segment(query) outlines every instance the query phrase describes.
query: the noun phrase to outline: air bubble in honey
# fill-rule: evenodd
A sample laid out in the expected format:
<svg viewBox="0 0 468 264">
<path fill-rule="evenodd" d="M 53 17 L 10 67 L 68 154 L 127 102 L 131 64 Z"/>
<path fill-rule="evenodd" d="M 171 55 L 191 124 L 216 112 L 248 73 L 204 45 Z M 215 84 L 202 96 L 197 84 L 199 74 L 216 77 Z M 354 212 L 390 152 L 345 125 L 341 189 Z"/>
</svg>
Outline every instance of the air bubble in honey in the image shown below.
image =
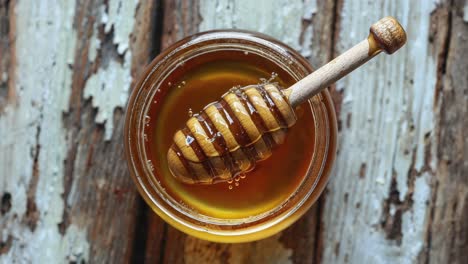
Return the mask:
<svg viewBox="0 0 468 264">
<path fill-rule="evenodd" d="M 150 125 L 151 117 L 147 115 L 146 114 L 144 121 L 145 125 L 148 126 Z"/>
</svg>

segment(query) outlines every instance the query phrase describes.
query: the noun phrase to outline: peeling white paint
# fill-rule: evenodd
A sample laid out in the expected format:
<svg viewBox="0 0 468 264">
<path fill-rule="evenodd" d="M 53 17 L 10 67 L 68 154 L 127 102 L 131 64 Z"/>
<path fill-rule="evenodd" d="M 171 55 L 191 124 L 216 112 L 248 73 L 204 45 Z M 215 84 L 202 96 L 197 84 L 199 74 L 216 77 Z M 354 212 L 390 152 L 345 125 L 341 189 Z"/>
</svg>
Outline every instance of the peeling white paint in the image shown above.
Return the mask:
<svg viewBox="0 0 468 264">
<path fill-rule="evenodd" d="M 112 42 L 117 46 L 117 53 L 123 56 L 123 62 L 119 62 L 117 58 L 110 58 L 108 65 L 103 65 L 87 80 L 84 92 L 85 98 L 92 98 L 93 107 L 98 108 L 98 113 L 95 121 L 101 124 L 105 123 L 105 140 L 111 140 L 113 129 L 113 118 L 114 110 L 118 107 L 125 107 L 129 95 L 128 93 L 132 79 L 131 72 L 131 62 L 132 56 L 129 49 L 131 33 L 134 26 L 134 18 L 138 0 L 125 1 L 123 0 L 109 0 L 107 7 L 107 13 L 104 5 L 101 9 L 101 18 L 98 23 L 104 25 L 104 30 L 106 34 L 113 34 Z M 96 59 L 97 51 L 101 48 L 102 44 L 98 38 L 97 29 L 100 25 L 95 25 L 90 44 L 90 51 L 88 55 L 88 59 L 92 60 Z"/>
<path fill-rule="evenodd" d="M 200 31 L 231 28 L 251 30 L 267 34 L 281 40 L 297 50 L 301 50 L 299 39 L 301 32 L 301 15 L 305 12 L 304 7 L 305 6 L 302 0 L 280 0 L 276 1 L 262 0 L 237 2 L 232 0 L 221 0 L 217 1 L 205 0 L 200 0 L 200 14 L 203 14 L 202 21 L 199 27 Z M 272 21 L 279 21 L 273 24 Z"/>
<path fill-rule="evenodd" d="M 12 246 L 6 253 L 0 256 L 0 263 L 50 263 L 65 262 L 69 251 L 63 248 L 64 239 L 73 238 L 73 243 L 68 243 L 70 251 L 80 247 L 84 258 L 87 262 L 89 247 L 86 238 L 86 231 L 76 227 L 67 229 L 64 237 L 59 233 L 58 226 L 62 219 L 64 209 L 63 192 L 63 166 L 67 151 L 66 138 L 62 122 L 62 114 L 68 110 L 72 76 L 72 71 L 69 66 L 73 64 L 77 31 L 73 27 L 75 3 L 51 0 L 45 1 L 23 0 L 16 2 L 14 9 L 17 36 L 14 43 L 16 52 L 16 68 L 15 85 L 17 93 L 17 105 L 7 105 L 7 110 L 0 117 L 0 136 L 2 143 L 0 154 L 0 175 L 5 176 L 0 183 L 0 193 L 11 193 L 11 210 L 1 218 L 0 222 L 2 238 L 13 236 Z M 34 159 L 37 154 L 38 181 L 34 199 L 39 216 L 34 232 L 21 220 L 26 217 L 27 191 L 32 180 Z"/>
<path fill-rule="evenodd" d="M 70 225 L 67 230 L 66 233 L 61 242 L 61 250 L 64 254 L 68 262 L 81 263 L 88 263 L 89 258 L 90 246 L 88 243 L 81 243 L 86 240 L 85 232 L 76 226 L 74 225 Z"/>
<path fill-rule="evenodd" d="M 407 30 L 409 44 L 392 56 L 381 55 L 339 82 L 337 86 L 339 90 L 344 90 L 344 101 L 340 115 L 343 124 L 339 140 L 339 151 L 333 176 L 330 181 L 324 214 L 324 263 L 343 263 L 346 257 L 350 263 L 413 263 L 423 249 L 425 239 L 424 232 L 428 202 L 431 196 L 429 183 L 430 173 L 426 172 L 416 177 L 413 195 L 413 203 L 409 210 L 402 214 L 402 230 L 403 237 L 400 246 L 396 241 L 387 239 L 385 231 L 381 227 L 383 204 L 388 197 L 391 181 L 394 174 L 401 201 L 408 193 L 408 176 L 414 154 L 414 167 L 419 173 L 425 165 L 425 135 L 429 135 L 427 140 L 433 140 L 434 119 L 433 111 L 436 76 L 436 63 L 430 52 L 428 40 L 430 23 L 430 14 L 435 8 L 438 2 L 430 1 L 398 1 L 383 0 L 368 2 L 344 1 L 337 50 L 341 53 L 366 37 L 370 24 L 387 15 L 395 16 Z M 359 178 L 360 166 L 366 163 L 366 174 L 363 180 Z M 352 115 L 350 127 L 346 126 L 347 115 Z M 433 154 L 429 170 L 433 169 L 436 161 Z M 335 254 L 335 248 L 339 241 L 339 255 Z M 349 196 L 346 203 L 343 198 L 346 192 Z M 430 154 L 434 153 L 435 143 L 432 148 Z M 375 10 L 375 12 L 366 12 L 362 10 Z M 359 203 L 359 209 L 355 206 Z"/>
<path fill-rule="evenodd" d="M 311 56 L 313 51 L 312 43 L 313 37 L 314 28 L 312 23 L 311 23 L 307 25 L 308 26 L 304 29 L 303 38 L 303 43 L 302 43 L 300 51 L 303 56 L 307 58 Z M 317 5 L 316 0 L 306 0 L 304 4 L 303 13 L 303 17 L 302 15 L 303 20 L 310 21 L 312 21 L 313 16 L 314 16 L 317 11 Z"/>
<path fill-rule="evenodd" d="M 110 60 L 108 67 L 104 68 L 99 68 L 98 72 L 90 77 L 87 82 L 84 91 L 84 97 L 88 98 L 92 97 L 92 106 L 99 109 L 95 120 L 98 123 L 105 123 L 105 140 L 111 140 L 113 129 L 113 114 L 116 107 L 125 107 L 128 97 L 129 90 L 132 79 L 130 72 L 131 56 L 129 51 L 127 51 L 124 56 L 123 65 L 114 60 Z"/>
<path fill-rule="evenodd" d="M 113 27 L 114 31 L 114 38 L 113 40 L 114 44 L 118 45 L 118 53 L 122 55 L 128 50 L 129 46 L 129 36 L 131 35 L 134 25 L 134 17 L 136 8 L 138 4 L 139 0 L 110 0 L 108 4 L 108 13 L 104 16 L 102 21 L 105 26 L 105 32 L 109 33 Z"/>
<path fill-rule="evenodd" d="M 98 53 L 98 52 L 101 47 L 101 43 L 99 37 L 99 32 L 98 27 L 99 23 L 94 23 L 93 26 L 93 32 L 91 38 L 90 36 L 90 41 L 88 53 L 88 61 L 92 62 L 96 60 Z M 104 6 L 101 7 L 102 11 L 101 13 L 104 13 Z"/>
<path fill-rule="evenodd" d="M 231 28 L 249 30 L 260 32 L 276 38 L 289 45 L 298 51 L 305 57 L 310 57 L 312 54 L 313 26 L 311 22 L 306 28 L 302 29 L 302 20 L 311 20 L 317 11 L 317 0 L 307 0 L 303 1 L 297 0 L 287 0 L 271 1 L 267 0 L 249 1 L 244 1 L 224 0 L 216 1 L 202 0 L 200 3 L 200 12 L 203 16 L 199 27 L 199 31 L 203 31 L 217 29 L 226 29 Z M 301 31 L 303 31 L 303 43 L 300 42 L 301 36 Z M 302 13 L 302 17 L 297 15 Z"/>
</svg>

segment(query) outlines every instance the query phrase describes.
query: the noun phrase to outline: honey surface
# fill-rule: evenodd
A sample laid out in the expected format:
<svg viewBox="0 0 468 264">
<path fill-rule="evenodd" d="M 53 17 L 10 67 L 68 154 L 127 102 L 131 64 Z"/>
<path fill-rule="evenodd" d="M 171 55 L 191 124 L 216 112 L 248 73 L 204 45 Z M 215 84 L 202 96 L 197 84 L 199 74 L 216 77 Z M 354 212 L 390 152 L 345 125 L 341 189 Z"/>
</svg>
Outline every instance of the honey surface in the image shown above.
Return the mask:
<svg viewBox="0 0 468 264">
<path fill-rule="evenodd" d="M 180 64 L 164 81 L 153 99 L 153 103 L 147 113 L 147 126 L 145 126 L 147 159 L 153 168 L 154 176 L 166 191 L 170 195 L 177 201 L 207 216 L 228 219 L 248 217 L 274 209 L 287 199 L 298 187 L 306 174 L 312 156 L 314 141 L 314 130 L 312 113 L 307 104 L 296 109 L 297 121 L 296 125 L 290 128 L 284 144 L 274 149 L 271 157 L 258 163 L 253 171 L 238 177 L 231 182 L 211 185 L 187 185 L 176 180 L 170 173 L 167 166 L 166 153 L 171 145 L 174 132 L 181 128 L 188 119 L 190 114 L 199 112 L 206 105 L 211 102 L 216 101 L 227 91 L 234 86 L 243 86 L 260 83 L 260 78 L 270 79 L 273 71 L 277 76 L 273 81 L 284 87 L 290 86 L 294 81 L 286 72 L 273 63 L 255 54 L 238 51 L 220 51 L 207 54 Z"/>
</svg>

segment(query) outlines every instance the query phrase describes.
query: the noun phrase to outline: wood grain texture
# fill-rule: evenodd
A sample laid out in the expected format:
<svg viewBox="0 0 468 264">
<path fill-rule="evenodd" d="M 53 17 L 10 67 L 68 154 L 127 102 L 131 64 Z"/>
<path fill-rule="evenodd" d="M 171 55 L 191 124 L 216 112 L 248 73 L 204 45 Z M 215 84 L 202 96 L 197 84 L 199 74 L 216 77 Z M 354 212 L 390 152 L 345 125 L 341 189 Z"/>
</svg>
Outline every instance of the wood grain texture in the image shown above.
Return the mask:
<svg viewBox="0 0 468 264">
<path fill-rule="evenodd" d="M 446 8 L 439 13 L 435 23 L 446 23 L 447 27 L 446 37 L 442 42 L 445 47 L 445 52 L 440 54 L 439 74 L 436 105 L 437 117 L 437 165 L 435 185 L 433 191 L 433 202 L 431 206 L 430 224 L 427 237 L 426 263 L 465 263 L 468 255 L 468 202 L 468 139 L 467 135 L 468 125 L 468 77 L 467 73 L 468 65 L 468 22 L 464 15 L 463 10 L 468 10 L 468 2 L 457 0 L 450 8 Z"/>
<path fill-rule="evenodd" d="M 468 170 L 467 113 L 468 92 L 467 67 L 468 6 L 465 0 L 409 1 L 294 0 L 256 1 L 239 0 L 199 1 L 177 0 L 153 1 L 95 0 L 69 1 L 0 0 L 0 263 L 349 263 L 465 263 L 468 256 Z M 235 245 L 206 242 L 188 236 L 168 226 L 146 206 L 137 194 L 123 161 L 122 128 L 125 103 L 132 83 L 156 53 L 182 37 L 202 30 L 231 27 L 249 29 L 272 35 L 299 50 L 316 68 L 350 47 L 367 34 L 368 25 L 384 15 L 396 16 L 408 30 L 409 44 L 393 57 L 381 57 L 331 88 L 339 116 L 340 133 L 339 156 L 328 189 L 316 205 L 294 225 L 276 236 L 256 242 Z"/>
<path fill-rule="evenodd" d="M 323 226 L 323 263 L 343 262 L 400 263 L 413 263 L 419 261 L 427 249 L 428 225 L 431 220 L 431 204 L 438 164 L 437 112 L 435 96 L 437 86 L 438 66 L 443 59 L 439 54 L 444 53 L 447 21 L 436 24 L 437 34 L 433 36 L 431 16 L 440 9 L 449 8 L 447 3 L 435 3 L 428 1 L 375 1 L 370 4 L 343 0 L 341 13 L 340 34 L 336 41 L 338 50 L 342 50 L 354 41 L 365 22 L 390 13 L 401 21 L 408 34 L 408 44 L 392 57 L 379 57 L 337 84 L 338 89 L 344 92 L 340 116 L 341 127 L 339 149 L 334 178 L 330 182 L 324 211 Z M 361 17 L 352 15 L 363 10 L 374 10 L 378 12 L 365 12 Z M 431 37 L 438 41 L 430 42 Z"/>
</svg>

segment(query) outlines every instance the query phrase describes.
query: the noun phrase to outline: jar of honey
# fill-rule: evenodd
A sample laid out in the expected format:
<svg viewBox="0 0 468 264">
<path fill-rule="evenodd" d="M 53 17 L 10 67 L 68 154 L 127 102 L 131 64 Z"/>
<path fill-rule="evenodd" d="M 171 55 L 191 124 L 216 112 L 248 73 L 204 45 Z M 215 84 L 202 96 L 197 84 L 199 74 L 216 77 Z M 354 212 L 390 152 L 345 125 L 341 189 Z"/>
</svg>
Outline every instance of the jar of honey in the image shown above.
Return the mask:
<svg viewBox="0 0 468 264">
<path fill-rule="evenodd" d="M 337 129 L 335 111 L 328 91 L 324 91 L 295 109 L 297 124 L 289 129 L 285 142 L 274 150 L 270 158 L 257 164 L 254 170 L 246 174 L 239 175 L 227 182 L 207 185 L 182 183 L 172 176 L 168 168 L 166 154 L 171 145 L 174 132 L 181 128 L 189 117 L 211 102 L 216 101 L 230 88 L 268 82 L 274 82 L 285 89 L 313 71 L 308 62 L 293 49 L 267 36 L 253 32 L 228 30 L 204 32 L 184 39 L 176 43 L 156 57 L 133 89 L 128 106 L 125 125 L 125 149 L 130 172 L 143 198 L 160 217 L 179 230 L 202 239 L 219 242 L 244 242 L 260 239 L 275 234 L 293 223 L 315 202 L 325 186 L 335 157 Z"/>
</svg>

